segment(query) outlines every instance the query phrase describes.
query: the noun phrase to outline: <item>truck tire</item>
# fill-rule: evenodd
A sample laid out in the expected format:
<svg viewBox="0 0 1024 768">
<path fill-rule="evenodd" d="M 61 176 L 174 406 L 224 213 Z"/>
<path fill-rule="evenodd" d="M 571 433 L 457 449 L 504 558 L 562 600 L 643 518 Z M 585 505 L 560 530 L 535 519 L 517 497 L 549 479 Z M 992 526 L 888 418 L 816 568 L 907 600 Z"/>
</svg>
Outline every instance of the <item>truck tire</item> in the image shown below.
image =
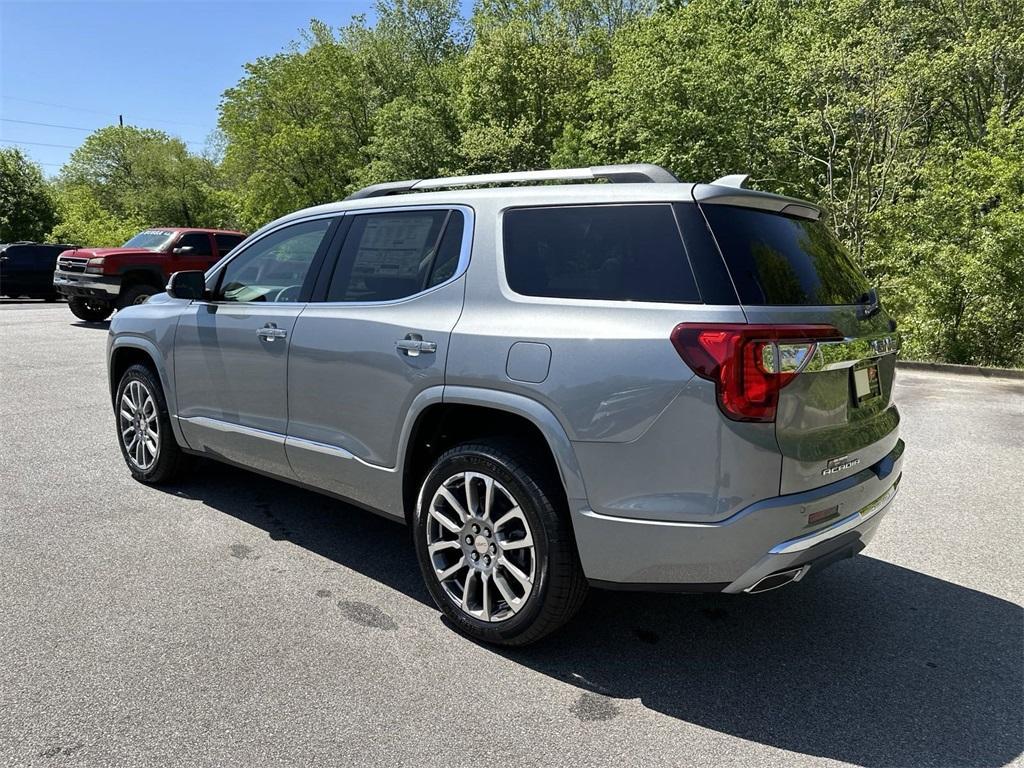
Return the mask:
<svg viewBox="0 0 1024 768">
<path fill-rule="evenodd" d="M 523 645 L 536 641 L 568 622 L 581 606 L 588 589 L 576 548 L 574 535 L 556 475 L 529 448 L 508 440 L 488 439 L 457 445 L 440 456 L 424 481 L 414 513 L 413 536 L 419 564 L 428 589 L 436 604 L 458 630 L 477 640 L 507 646 Z"/>
<path fill-rule="evenodd" d="M 119 381 L 114 402 L 115 419 L 119 444 L 125 461 L 134 478 L 143 483 L 156 485 L 173 481 L 182 474 L 190 459 L 177 444 L 170 422 L 165 398 L 158 377 L 147 365 L 136 364 L 129 367 Z"/>
<path fill-rule="evenodd" d="M 117 303 L 118 309 L 122 309 L 129 306 L 145 303 L 148 298 L 160 292 L 160 288 L 145 284 L 140 284 L 128 288 L 122 291 Z"/>
<path fill-rule="evenodd" d="M 114 308 L 110 303 L 100 300 L 77 297 L 73 297 L 68 300 L 69 307 L 72 313 L 81 320 L 88 322 L 101 322 L 107 319 L 112 313 Z"/>
</svg>

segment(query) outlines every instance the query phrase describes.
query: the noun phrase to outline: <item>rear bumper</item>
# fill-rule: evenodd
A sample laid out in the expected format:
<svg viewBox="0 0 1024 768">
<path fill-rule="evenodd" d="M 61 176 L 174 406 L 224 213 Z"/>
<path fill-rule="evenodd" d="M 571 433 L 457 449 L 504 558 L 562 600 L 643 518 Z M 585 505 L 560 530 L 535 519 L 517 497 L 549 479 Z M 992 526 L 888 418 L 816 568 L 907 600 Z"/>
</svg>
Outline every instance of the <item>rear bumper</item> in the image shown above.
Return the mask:
<svg viewBox="0 0 1024 768">
<path fill-rule="evenodd" d="M 901 478 L 904 443 L 900 441 L 885 458 L 855 475 L 811 491 L 772 498 L 753 504 L 726 520 L 715 523 L 670 522 L 605 516 L 588 509 L 576 510 L 573 521 L 582 564 L 587 577 L 597 586 L 644 590 L 743 592 L 771 574 L 808 565 L 800 576 L 842 557 L 857 553 L 872 538 L 882 517 L 891 506 Z M 822 512 L 825 518 L 816 525 L 808 525 L 808 515 Z"/>
<path fill-rule="evenodd" d="M 58 270 L 53 275 L 53 285 L 56 291 L 67 298 L 75 297 L 101 299 L 108 301 L 116 300 L 120 292 L 120 280 L 116 277 L 106 277 L 95 275 L 87 275 L 80 273 L 71 273 Z"/>
</svg>

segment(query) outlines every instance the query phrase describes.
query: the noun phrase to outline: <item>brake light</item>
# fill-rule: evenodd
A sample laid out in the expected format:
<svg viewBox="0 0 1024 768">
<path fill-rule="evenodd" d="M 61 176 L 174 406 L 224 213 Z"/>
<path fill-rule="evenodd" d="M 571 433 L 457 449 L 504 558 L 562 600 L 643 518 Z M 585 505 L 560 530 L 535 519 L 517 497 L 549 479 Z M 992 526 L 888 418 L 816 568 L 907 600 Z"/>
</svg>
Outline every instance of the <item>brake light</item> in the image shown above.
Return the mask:
<svg viewBox="0 0 1024 768">
<path fill-rule="evenodd" d="M 828 325 L 691 324 L 683 323 L 676 326 L 671 333 L 671 342 L 680 356 L 699 377 L 715 382 L 719 407 L 728 418 L 739 421 L 771 422 L 775 420 L 780 390 L 788 384 L 803 370 L 820 341 L 843 340 L 843 333 Z"/>
</svg>

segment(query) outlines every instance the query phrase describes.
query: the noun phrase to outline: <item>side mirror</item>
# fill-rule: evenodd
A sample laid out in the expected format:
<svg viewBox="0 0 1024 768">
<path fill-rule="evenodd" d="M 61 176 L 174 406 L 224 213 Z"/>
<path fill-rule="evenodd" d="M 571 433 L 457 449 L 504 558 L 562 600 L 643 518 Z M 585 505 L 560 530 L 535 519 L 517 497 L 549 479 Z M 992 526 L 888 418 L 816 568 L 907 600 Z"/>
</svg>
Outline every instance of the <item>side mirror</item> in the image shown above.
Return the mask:
<svg viewBox="0 0 1024 768">
<path fill-rule="evenodd" d="M 171 298 L 194 300 L 204 298 L 206 294 L 205 272 L 197 270 L 176 272 L 172 274 L 166 287 L 166 291 Z"/>
<path fill-rule="evenodd" d="M 192 246 L 180 246 L 173 249 L 172 253 L 176 255 L 192 253 L 196 249 Z"/>
</svg>

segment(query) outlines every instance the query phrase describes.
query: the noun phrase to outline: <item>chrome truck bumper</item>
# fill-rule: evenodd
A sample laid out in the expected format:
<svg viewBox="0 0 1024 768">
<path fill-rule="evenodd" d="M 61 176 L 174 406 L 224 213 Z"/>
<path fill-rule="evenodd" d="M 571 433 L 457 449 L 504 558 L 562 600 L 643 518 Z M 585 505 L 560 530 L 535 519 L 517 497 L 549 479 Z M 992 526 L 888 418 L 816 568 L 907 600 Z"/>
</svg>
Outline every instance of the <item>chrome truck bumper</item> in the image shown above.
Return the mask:
<svg viewBox="0 0 1024 768">
<path fill-rule="evenodd" d="M 57 292 L 68 298 L 79 297 L 100 299 L 112 301 L 118 297 L 120 290 L 120 282 L 118 278 L 107 278 L 99 276 L 65 272 L 59 270 L 54 273 L 53 284 Z"/>
</svg>

